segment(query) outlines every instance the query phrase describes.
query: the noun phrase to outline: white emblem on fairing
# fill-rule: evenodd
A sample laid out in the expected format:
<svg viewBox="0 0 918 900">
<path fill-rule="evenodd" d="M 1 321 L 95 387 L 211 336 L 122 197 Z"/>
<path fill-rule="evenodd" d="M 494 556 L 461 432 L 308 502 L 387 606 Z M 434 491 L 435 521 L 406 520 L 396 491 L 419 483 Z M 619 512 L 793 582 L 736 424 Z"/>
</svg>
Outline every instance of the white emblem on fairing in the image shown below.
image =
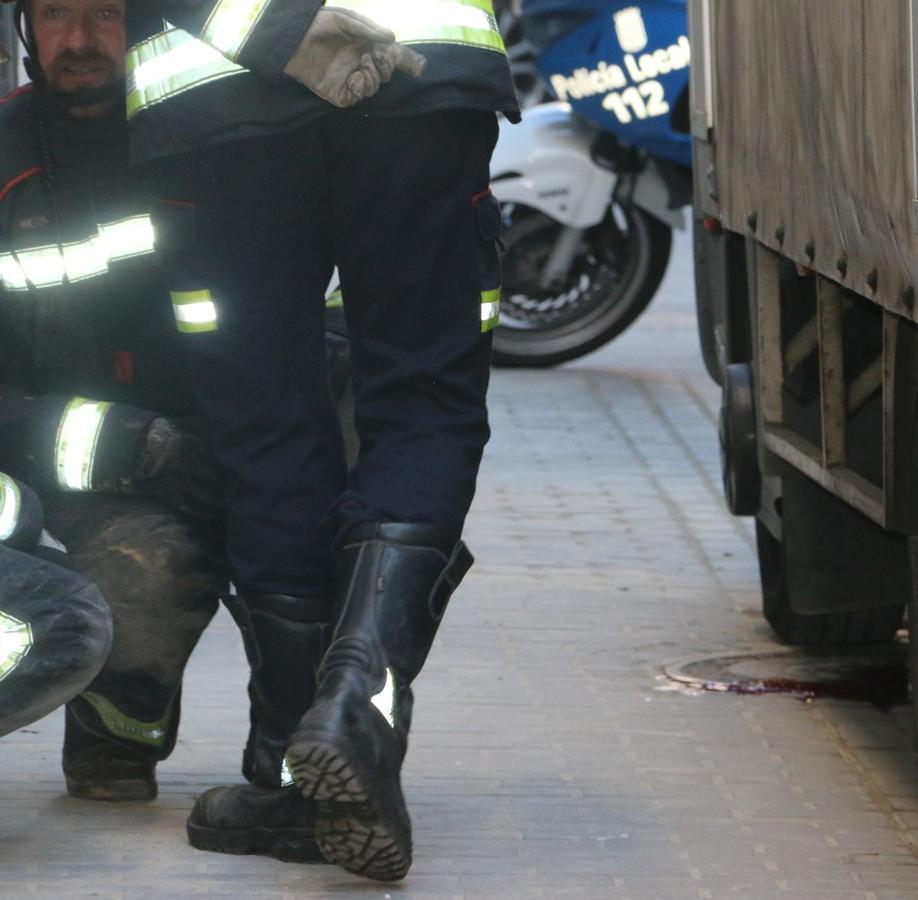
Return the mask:
<svg viewBox="0 0 918 900">
<path fill-rule="evenodd" d="M 371 702 L 382 714 L 390 726 L 394 728 L 394 714 L 395 688 L 394 677 L 391 669 L 387 668 L 386 673 L 386 680 L 382 689 L 371 698 Z"/>
<path fill-rule="evenodd" d="M 623 9 L 614 14 L 614 19 L 617 36 L 622 50 L 626 53 L 639 53 L 647 47 L 649 40 L 641 10 L 638 6 Z"/>
</svg>

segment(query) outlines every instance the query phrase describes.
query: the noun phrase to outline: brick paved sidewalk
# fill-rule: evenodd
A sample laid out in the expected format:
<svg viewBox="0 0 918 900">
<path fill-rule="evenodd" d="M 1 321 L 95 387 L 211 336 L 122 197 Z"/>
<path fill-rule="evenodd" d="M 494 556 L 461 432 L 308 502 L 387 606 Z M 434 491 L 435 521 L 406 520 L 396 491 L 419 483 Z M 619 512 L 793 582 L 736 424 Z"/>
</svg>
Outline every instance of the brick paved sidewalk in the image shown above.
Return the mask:
<svg viewBox="0 0 918 900">
<path fill-rule="evenodd" d="M 416 863 L 404 885 L 386 887 L 359 880 L 335 869 L 193 852 L 184 841 L 184 820 L 196 794 L 216 783 L 236 780 L 246 724 L 243 653 L 229 616 L 220 614 L 196 653 L 188 674 L 179 746 L 160 770 L 161 798 L 151 805 L 110 806 L 68 800 L 59 770 L 60 715 L 0 742 L 0 897 L 186 898 L 191 897 L 596 898 L 600 900 L 918 899 L 918 867 L 912 849 L 918 839 L 918 762 L 908 751 L 907 708 L 886 715 L 868 706 L 837 701 L 806 704 L 790 697 L 691 696 L 666 689 L 659 667 L 676 658 L 777 647 L 761 620 L 753 543 L 748 523 L 730 519 L 720 498 L 715 426 L 716 390 L 700 369 L 693 322 L 689 246 L 681 239 L 663 291 L 637 326 L 620 341 L 576 365 L 549 372 L 497 372 L 492 393 L 494 431 L 467 537 L 479 561 L 450 608 L 441 638 L 417 687 L 416 729 L 404 777 L 415 828 Z"/>
</svg>

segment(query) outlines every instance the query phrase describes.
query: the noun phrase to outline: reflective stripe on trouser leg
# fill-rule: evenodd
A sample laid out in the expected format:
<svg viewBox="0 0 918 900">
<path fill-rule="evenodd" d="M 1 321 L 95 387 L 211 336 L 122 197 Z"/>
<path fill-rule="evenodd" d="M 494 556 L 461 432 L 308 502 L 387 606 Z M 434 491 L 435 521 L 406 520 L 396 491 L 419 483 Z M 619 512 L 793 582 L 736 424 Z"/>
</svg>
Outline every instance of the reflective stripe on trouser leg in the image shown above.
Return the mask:
<svg viewBox="0 0 918 900">
<path fill-rule="evenodd" d="M 167 737 L 172 717 L 172 706 L 171 702 L 165 715 L 159 720 L 152 722 L 141 721 L 120 711 L 116 705 L 101 695 L 89 690 L 80 695 L 95 711 L 109 733 L 113 736 L 134 742 L 158 748 L 162 747 Z"/>
<path fill-rule="evenodd" d="M 493 290 L 482 292 L 481 297 L 481 329 L 482 333 L 486 333 L 490 331 L 499 324 L 500 310 L 500 300 L 501 290 L 498 288 Z"/>
<path fill-rule="evenodd" d="M 9 539 L 18 525 L 22 499 L 18 484 L 10 477 L 0 473 L 0 542 Z"/>
<path fill-rule="evenodd" d="M 87 491 L 92 488 L 92 472 L 97 444 L 106 415 L 113 404 L 109 402 L 101 402 L 75 397 L 68 404 L 60 421 L 56 438 L 54 456 L 57 481 L 62 490 Z"/>
<path fill-rule="evenodd" d="M 217 312 L 210 290 L 200 290 L 184 292 L 170 292 L 178 331 L 184 333 L 197 333 L 213 331 L 217 330 Z"/>
</svg>

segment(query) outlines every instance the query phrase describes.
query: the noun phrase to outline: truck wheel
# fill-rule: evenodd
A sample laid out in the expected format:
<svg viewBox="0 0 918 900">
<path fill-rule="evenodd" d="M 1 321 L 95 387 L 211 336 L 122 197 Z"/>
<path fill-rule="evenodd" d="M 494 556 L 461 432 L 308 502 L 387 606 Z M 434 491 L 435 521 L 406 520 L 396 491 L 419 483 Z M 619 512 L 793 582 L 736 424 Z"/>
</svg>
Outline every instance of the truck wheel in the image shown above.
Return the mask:
<svg viewBox="0 0 918 900">
<path fill-rule="evenodd" d="M 763 600 L 763 615 L 779 638 L 789 644 L 819 645 L 837 645 L 892 642 L 902 622 L 904 608 L 896 606 L 830 614 L 801 614 L 792 609 L 789 585 L 788 559 L 783 539 L 777 540 L 762 523 L 756 520 L 756 532 Z"/>
</svg>

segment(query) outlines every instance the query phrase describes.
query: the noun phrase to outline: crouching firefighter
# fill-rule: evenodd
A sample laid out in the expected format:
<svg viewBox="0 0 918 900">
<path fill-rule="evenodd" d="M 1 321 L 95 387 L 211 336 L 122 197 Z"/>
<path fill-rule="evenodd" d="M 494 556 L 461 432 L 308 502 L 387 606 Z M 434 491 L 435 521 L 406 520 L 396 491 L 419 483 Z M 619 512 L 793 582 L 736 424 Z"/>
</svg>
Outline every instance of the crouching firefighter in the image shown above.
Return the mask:
<svg viewBox="0 0 918 900">
<path fill-rule="evenodd" d="M 147 205 L 129 172 L 123 97 L 124 24 L 122 0 L 25 0 L 15 8 L 32 81 L 0 102 L 0 467 L 31 485 L 43 503 L 47 530 L 66 546 L 71 567 L 98 587 L 112 609 L 114 624 L 111 652 L 93 683 L 67 704 L 63 767 L 71 796 L 109 800 L 150 799 L 156 795 L 155 766 L 173 749 L 179 720 L 182 674 L 189 655 L 214 612 L 226 580 L 220 560 L 222 488 L 211 466 L 203 437 L 183 418 L 195 412 L 187 391 L 178 330 L 199 327 L 174 309 L 153 262 L 154 237 Z"/>
<path fill-rule="evenodd" d="M 37 720 L 78 695 L 97 676 L 107 658 L 111 646 L 112 623 L 110 610 L 96 587 L 88 579 L 69 569 L 60 545 L 43 530 L 43 512 L 37 495 L 25 485 L 0 471 L 0 737 Z"/>
<path fill-rule="evenodd" d="M 160 25 L 129 53 L 128 109 L 134 158 L 145 164 L 175 231 L 194 214 L 195 240 L 164 247 L 164 262 L 177 292 L 212 291 L 220 328 L 187 335 L 196 395 L 231 488 L 227 496 L 228 553 L 240 595 L 231 602 L 249 648 L 255 713 L 254 784 L 214 789 L 199 800 L 188 821 L 189 840 L 198 848 L 308 857 L 315 841 L 325 859 L 367 877 L 389 880 L 404 877 L 412 861 L 411 829 L 400 782 L 412 709 L 412 684 L 425 662 L 449 597 L 472 562 L 460 538 L 489 431 L 486 406 L 492 331 L 498 320 L 500 276 L 497 242 L 502 217 L 489 188 L 489 160 L 497 135 L 496 111 L 519 117 L 507 59 L 489 0 L 181 0 L 135 0 L 128 11 L 156 11 Z M 315 335 L 322 333 L 322 291 L 337 263 L 351 343 L 360 455 L 346 474 Z M 258 539 L 266 521 L 278 540 Z M 331 635 L 322 653 L 323 622 Z"/>
</svg>

